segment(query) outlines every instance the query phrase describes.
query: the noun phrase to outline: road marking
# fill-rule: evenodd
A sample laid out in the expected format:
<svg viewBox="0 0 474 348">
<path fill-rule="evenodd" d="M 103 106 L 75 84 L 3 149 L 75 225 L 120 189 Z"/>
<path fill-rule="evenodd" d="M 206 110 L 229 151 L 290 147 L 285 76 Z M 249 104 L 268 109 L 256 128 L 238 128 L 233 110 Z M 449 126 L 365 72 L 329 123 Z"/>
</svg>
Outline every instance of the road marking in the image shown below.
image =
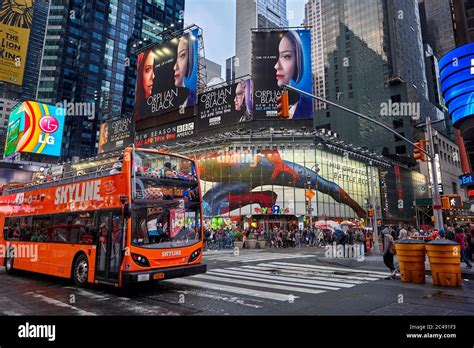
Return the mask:
<svg viewBox="0 0 474 348">
<path fill-rule="evenodd" d="M 109 297 L 102 295 L 98 294 L 100 293 L 95 293 L 87 291 L 83 289 L 72 287 L 63 287 L 66 289 L 75 291 L 71 294 L 78 295 L 80 295 L 89 298 L 99 301 L 105 301 L 110 299 Z"/>
<path fill-rule="evenodd" d="M 195 290 L 177 290 L 174 292 L 180 293 L 186 295 L 191 295 L 200 297 L 209 298 L 213 300 L 220 300 L 231 303 L 235 303 L 241 305 L 258 309 L 264 306 L 248 303 L 242 299 L 236 296 L 227 296 L 215 293 L 211 293 L 207 291 Z M 251 300 L 255 302 L 262 302 L 258 300 Z"/>
<path fill-rule="evenodd" d="M 386 277 L 391 274 L 387 272 L 381 272 L 369 270 L 357 269 L 344 268 L 325 266 L 321 266 L 305 264 L 297 264 L 300 266 L 304 266 L 310 268 L 325 270 L 329 272 L 340 271 L 350 272 L 355 273 L 367 273 L 369 276 L 381 278 Z M 273 262 L 274 264 L 281 265 L 296 265 L 292 263 L 279 262 Z"/>
<path fill-rule="evenodd" d="M 77 314 L 81 315 L 96 316 L 97 314 L 83 310 L 77 307 L 71 305 L 52 298 L 36 293 L 32 292 L 27 292 L 29 293 L 25 293 L 25 295 L 29 295 L 49 304 L 59 307 L 72 309 L 73 310 L 77 312 Z"/>
<path fill-rule="evenodd" d="M 254 270 L 243 270 L 239 268 L 231 268 L 223 270 L 214 270 L 223 273 L 227 273 L 241 275 L 249 275 L 258 277 L 266 279 L 283 280 L 291 281 L 295 283 L 311 284 L 316 285 L 328 286 L 333 287 L 337 289 L 342 287 L 347 288 L 353 287 L 355 284 L 340 283 L 334 282 L 315 280 L 305 278 L 301 277 L 290 277 L 286 276 L 270 275 L 266 272 Z"/>
<path fill-rule="evenodd" d="M 295 282 L 279 280 L 275 280 L 271 279 L 261 278 L 255 275 L 247 276 L 243 275 L 239 275 L 226 273 L 222 274 L 219 270 L 216 270 L 216 272 L 212 272 L 215 270 L 206 272 L 206 275 L 207 274 L 223 276 L 240 279 L 258 280 L 258 281 L 262 282 L 278 284 L 289 285 L 295 285 Z M 338 290 L 341 288 L 309 284 L 296 284 L 302 286 L 308 288 L 322 289 L 329 290 Z"/>
<path fill-rule="evenodd" d="M 212 260 L 227 261 L 234 262 L 232 261 L 245 262 L 256 262 L 280 259 L 305 258 L 315 257 L 314 255 L 298 254 L 288 254 L 270 253 L 250 254 L 241 253 L 240 255 L 228 254 L 208 255 L 212 257 L 209 257 L 204 256 L 204 260 Z"/>
<path fill-rule="evenodd" d="M 207 280 L 211 280 L 228 283 L 246 285 L 250 286 L 268 288 L 278 290 L 283 290 L 293 292 L 299 292 L 313 294 L 319 294 L 327 291 L 321 290 L 317 290 L 301 288 L 289 286 L 269 284 L 261 282 L 250 281 L 242 280 L 238 280 L 225 277 L 218 277 L 206 274 L 196 275 L 195 279 L 196 278 Z"/>
<path fill-rule="evenodd" d="M 317 269 L 304 268 L 291 266 L 286 266 L 278 265 L 271 263 L 263 263 L 253 266 L 243 266 L 243 268 L 255 269 L 264 270 L 278 270 L 283 272 L 281 273 L 291 273 L 302 274 L 315 279 L 320 279 L 324 280 L 328 279 L 332 279 L 344 282 L 352 283 L 357 284 L 361 284 L 368 281 L 374 281 L 380 278 L 370 277 L 349 276 L 341 275 L 337 275 L 330 272 L 323 272 Z M 307 272 L 315 272 L 312 274 Z"/>
<path fill-rule="evenodd" d="M 218 284 L 213 284 L 195 280 L 187 278 L 179 278 L 165 281 L 168 282 L 181 285 L 192 286 L 214 290 L 222 291 L 255 297 L 268 299 L 280 301 L 289 301 L 290 294 L 286 294 L 276 293 L 245 288 L 224 285 Z M 293 299 L 299 298 L 297 296 L 293 296 Z"/>
</svg>

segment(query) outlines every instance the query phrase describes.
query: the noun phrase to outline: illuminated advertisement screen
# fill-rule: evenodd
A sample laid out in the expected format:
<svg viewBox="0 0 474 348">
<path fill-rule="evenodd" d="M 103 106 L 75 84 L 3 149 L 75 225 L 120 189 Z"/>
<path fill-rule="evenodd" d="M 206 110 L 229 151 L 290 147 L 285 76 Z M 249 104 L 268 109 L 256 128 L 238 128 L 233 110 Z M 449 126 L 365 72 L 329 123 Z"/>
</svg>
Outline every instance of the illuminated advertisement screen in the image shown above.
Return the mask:
<svg viewBox="0 0 474 348">
<path fill-rule="evenodd" d="M 246 80 L 206 92 L 199 95 L 198 127 L 199 131 L 203 131 L 224 126 L 227 126 L 243 122 L 251 121 L 253 117 L 252 112 L 252 84 L 251 80 Z"/>
<path fill-rule="evenodd" d="M 252 65 L 252 73 L 254 85 L 254 95 L 253 102 L 255 119 L 266 119 L 278 117 L 276 98 L 281 95 L 282 86 L 286 84 L 312 94 L 311 42 L 311 32 L 306 29 L 293 30 L 262 32 L 253 32 L 252 43 L 253 60 Z M 307 119 L 312 117 L 312 99 L 290 91 L 289 95 L 290 103 L 290 119 Z"/>
<path fill-rule="evenodd" d="M 0 52 L 0 80 L 9 83 L 22 86 L 30 33 L 33 16 L 33 0 L 10 0 L 0 2 L 0 41 L 1 45 Z"/>
<path fill-rule="evenodd" d="M 101 124 L 100 129 L 99 144 L 98 153 L 101 153 L 119 150 L 123 149 L 129 145 L 133 142 L 133 121 L 131 117 L 121 119 L 107 122 Z"/>
<path fill-rule="evenodd" d="M 54 156 L 60 156 L 63 131 L 65 119 L 65 109 L 30 101 L 27 101 L 22 103 L 13 110 L 10 116 L 7 128 L 7 136 L 5 146 L 4 157 L 17 153 L 23 152 Z"/>
<path fill-rule="evenodd" d="M 468 117 L 474 115 L 474 43 L 470 43 L 459 47 L 449 52 L 439 60 L 441 87 L 444 98 L 454 125 Z"/>
<path fill-rule="evenodd" d="M 138 59 L 134 117 L 136 121 L 161 115 L 171 111 L 180 110 L 196 104 L 197 100 L 198 45 L 198 28 L 181 36 L 152 47 L 138 55 Z"/>
<path fill-rule="evenodd" d="M 198 154 L 195 158 L 198 163 L 203 205 L 203 213 L 205 217 L 272 214 L 283 215 L 307 215 L 308 211 L 306 190 L 310 188 L 313 192 L 311 200 L 311 215 L 321 217 L 323 213 L 330 217 L 353 218 L 361 218 L 366 216 L 365 203 L 370 194 L 368 167 L 364 163 L 341 155 L 312 148 L 307 149 L 225 150 Z M 379 193 L 378 172 L 374 170 L 374 175 L 376 182 L 376 192 Z"/>
</svg>

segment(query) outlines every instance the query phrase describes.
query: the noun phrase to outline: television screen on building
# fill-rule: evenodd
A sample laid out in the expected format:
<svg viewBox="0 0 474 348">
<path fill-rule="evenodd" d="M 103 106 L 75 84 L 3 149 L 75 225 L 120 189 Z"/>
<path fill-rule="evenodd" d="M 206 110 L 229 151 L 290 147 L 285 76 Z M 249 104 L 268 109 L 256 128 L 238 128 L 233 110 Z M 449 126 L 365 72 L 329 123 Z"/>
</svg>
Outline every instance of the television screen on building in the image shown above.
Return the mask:
<svg viewBox="0 0 474 348">
<path fill-rule="evenodd" d="M 197 103 L 198 49 L 198 29 L 194 29 L 179 37 L 154 46 L 139 54 L 138 59 L 134 117 L 136 121 L 159 116 L 172 111 L 182 110 Z"/>
<path fill-rule="evenodd" d="M 199 131 L 205 131 L 216 128 L 226 126 L 237 124 L 243 122 L 251 121 L 253 117 L 252 94 L 252 80 L 245 80 L 237 83 L 218 88 L 199 95 L 198 112 L 197 122 Z"/>
<path fill-rule="evenodd" d="M 449 52 L 440 59 L 439 64 L 440 69 L 441 89 L 453 123 L 456 127 L 462 121 L 474 114 L 474 43 L 470 43 L 459 47 Z"/>
<path fill-rule="evenodd" d="M 278 118 L 276 97 L 280 96 L 284 85 L 289 85 L 312 94 L 311 42 L 311 32 L 305 28 L 297 30 L 273 31 L 266 32 L 262 31 L 253 32 L 252 47 L 253 52 L 252 73 L 254 84 L 254 118 L 259 119 Z M 289 95 L 290 103 L 290 119 L 307 119 L 312 117 L 313 107 L 312 99 L 294 92 L 290 91 Z"/>
<path fill-rule="evenodd" d="M 25 101 L 15 108 L 12 112 L 10 116 L 7 128 L 7 135 L 4 153 L 4 158 L 16 153 L 32 153 L 53 156 L 60 156 L 65 118 L 65 109 L 31 101 Z"/>
</svg>

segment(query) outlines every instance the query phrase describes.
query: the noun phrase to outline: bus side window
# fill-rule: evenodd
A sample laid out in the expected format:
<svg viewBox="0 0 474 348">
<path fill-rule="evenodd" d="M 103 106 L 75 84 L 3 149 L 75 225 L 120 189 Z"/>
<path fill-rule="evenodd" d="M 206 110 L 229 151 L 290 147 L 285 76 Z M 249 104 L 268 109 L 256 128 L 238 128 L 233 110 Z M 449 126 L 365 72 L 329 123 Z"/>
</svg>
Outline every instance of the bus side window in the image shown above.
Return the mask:
<svg viewBox="0 0 474 348">
<path fill-rule="evenodd" d="M 20 231 L 19 228 L 19 219 L 17 218 L 7 218 L 5 219 L 4 232 L 4 236 L 5 240 L 19 240 Z"/>
</svg>

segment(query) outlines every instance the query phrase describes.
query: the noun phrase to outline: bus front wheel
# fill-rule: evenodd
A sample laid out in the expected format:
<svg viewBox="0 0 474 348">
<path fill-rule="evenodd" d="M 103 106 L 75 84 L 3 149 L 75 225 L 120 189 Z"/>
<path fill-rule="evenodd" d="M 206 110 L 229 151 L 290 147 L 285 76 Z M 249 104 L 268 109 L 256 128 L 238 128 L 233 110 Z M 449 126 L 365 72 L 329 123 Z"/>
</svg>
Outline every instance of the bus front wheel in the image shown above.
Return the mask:
<svg viewBox="0 0 474 348">
<path fill-rule="evenodd" d="M 89 271 L 87 257 L 83 254 L 81 254 L 76 260 L 75 265 L 74 263 L 73 278 L 76 286 L 80 287 L 84 287 L 87 283 L 88 277 L 88 269 Z"/>
</svg>

